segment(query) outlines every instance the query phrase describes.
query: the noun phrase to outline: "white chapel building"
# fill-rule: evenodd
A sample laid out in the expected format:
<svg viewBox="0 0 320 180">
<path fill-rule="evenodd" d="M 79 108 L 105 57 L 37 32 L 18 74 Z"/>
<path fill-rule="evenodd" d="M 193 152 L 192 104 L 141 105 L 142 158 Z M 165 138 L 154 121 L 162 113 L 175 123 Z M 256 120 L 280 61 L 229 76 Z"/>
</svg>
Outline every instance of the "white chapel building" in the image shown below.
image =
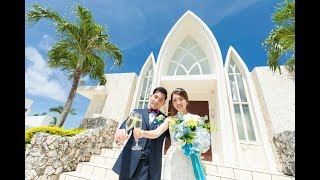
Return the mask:
<svg viewBox="0 0 320 180">
<path fill-rule="evenodd" d="M 250 72 L 241 56 L 241 52 L 237 52 L 231 45 L 226 55 L 226 59 L 222 59 L 219 44 L 211 30 L 200 18 L 188 10 L 175 24 L 166 37 L 160 49 L 158 57 L 154 57 L 152 51 L 146 60 L 139 74 L 133 73 L 124 73 L 106 74 L 107 82 L 105 86 L 79 86 L 77 92 L 91 100 L 84 118 L 102 116 L 121 122 L 127 117 L 130 111 L 136 108 L 143 108 L 148 106 L 148 98 L 154 88 L 161 86 L 168 90 L 168 98 L 161 111 L 170 116 L 173 112 L 170 102 L 170 95 L 173 89 L 180 87 L 187 91 L 191 105 L 188 111 L 201 115 L 208 115 L 210 123 L 218 129 L 212 132 L 212 146 L 205 156 L 206 160 L 222 165 L 258 169 L 274 172 L 279 171 L 280 167 L 279 159 L 272 143 L 273 135 L 285 131 L 295 131 L 295 94 L 294 90 L 295 86 L 294 77 L 283 68 L 281 74 L 271 72 L 268 67 L 256 67 Z M 165 149 L 169 147 L 166 144 Z"/>
</svg>

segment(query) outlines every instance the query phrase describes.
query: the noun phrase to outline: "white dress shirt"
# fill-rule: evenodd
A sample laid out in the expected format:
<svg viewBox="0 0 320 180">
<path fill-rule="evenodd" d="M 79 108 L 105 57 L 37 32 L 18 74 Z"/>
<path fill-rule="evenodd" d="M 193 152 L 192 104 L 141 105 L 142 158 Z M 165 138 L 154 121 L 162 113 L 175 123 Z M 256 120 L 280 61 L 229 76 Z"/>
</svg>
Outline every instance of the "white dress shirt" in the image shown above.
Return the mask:
<svg viewBox="0 0 320 180">
<path fill-rule="evenodd" d="M 149 114 L 149 125 L 151 125 L 151 123 L 152 123 L 156 116 L 157 115 L 153 112 L 152 112 L 150 113 Z"/>
</svg>

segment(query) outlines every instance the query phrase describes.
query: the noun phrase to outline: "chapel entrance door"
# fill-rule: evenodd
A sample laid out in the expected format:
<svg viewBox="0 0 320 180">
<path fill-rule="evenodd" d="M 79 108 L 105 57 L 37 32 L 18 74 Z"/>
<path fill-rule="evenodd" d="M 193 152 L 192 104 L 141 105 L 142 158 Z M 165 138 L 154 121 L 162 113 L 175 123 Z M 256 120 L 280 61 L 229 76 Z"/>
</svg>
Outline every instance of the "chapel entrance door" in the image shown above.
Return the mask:
<svg viewBox="0 0 320 180">
<path fill-rule="evenodd" d="M 188 110 L 190 113 L 194 114 L 198 114 L 199 116 L 203 116 L 207 115 L 208 116 L 208 120 L 205 121 L 208 122 L 209 122 L 210 118 L 209 113 L 209 108 L 208 101 L 189 101 Z M 201 156 L 205 158 L 203 159 L 206 161 L 212 161 L 212 156 L 211 145 L 210 148 L 206 153 L 202 153 Z M 171 103 L 171 100 L 169 101 L 168 116 L 170 116 L 177 113 L 176 109 L 174 109 Z M 165 141 L 164 153 L 165 155 L 167 151 L 170 146 L 171 143 L 170 140 L 166 138 Z"/>
</svg>

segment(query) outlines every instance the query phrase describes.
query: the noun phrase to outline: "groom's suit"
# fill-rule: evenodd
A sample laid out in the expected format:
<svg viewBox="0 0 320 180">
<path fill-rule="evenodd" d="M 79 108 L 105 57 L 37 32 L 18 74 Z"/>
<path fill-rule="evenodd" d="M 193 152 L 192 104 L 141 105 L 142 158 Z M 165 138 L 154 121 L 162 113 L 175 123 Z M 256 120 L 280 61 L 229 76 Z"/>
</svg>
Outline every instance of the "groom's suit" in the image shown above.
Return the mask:
<svg viewBox="0 0 320 180">
<path fill-rule="evenodd" d="M 155 139 L 140 138 L 138 144 L 144 149 L 140 150 L 131 150 L 132 144 L 133 146 L 134 139 L 133 135 L 130 136 L 126 144 L 115 163 L 112 169 L 115 173 L 119 174 L 119 180 L 128 180 L 132 179 L 145 180 L 160 180 L 161 176 L 162 158 L 163 143 L 165 136 L 169 137 L 169 132 L 168 130 L 162 134 L 162 135 Z M 134 111 L 140 112 L 142 115 L 142 125 L 141 129 L 146 130 L 152 130 L 157 128 L 157 125 L 153 123 L 149 124 L 149 113 L 147 109 L 135 109 Z M 126 119 L 121 125 L 120 128 L 125 128 Z M 161 113 L 164 117 L 165 116 L 160 110 L 157 115 L 158 117 Z M 142 172 L 137 172 L 135 173 L 136 170 Z M 140 175 L 136 176 L 137 173 Z"/>
</svg>

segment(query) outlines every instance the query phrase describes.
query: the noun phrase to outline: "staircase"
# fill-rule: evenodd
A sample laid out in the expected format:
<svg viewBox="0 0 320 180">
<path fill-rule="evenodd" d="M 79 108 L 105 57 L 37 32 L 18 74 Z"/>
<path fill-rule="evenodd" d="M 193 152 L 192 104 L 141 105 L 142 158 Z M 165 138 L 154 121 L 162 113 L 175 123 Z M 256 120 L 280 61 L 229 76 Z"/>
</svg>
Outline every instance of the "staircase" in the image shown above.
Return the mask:
<svg viewBox="0 0 320 180">
<path fill-rule="evenodd" d="M 118 180 L 118 175 L 112 171 L 112 167 L 120 153 L 121 150 L 116 148 L 112 149 L 105 148 L 101 150 L 101 155 L 92 155 L 89 162 L 80 162 L 77 166 L 75 171 L 65 172 L 61 173 L 58 180 Z M 294 180 L 295 178 L 290 176 L 286 176 L 280 173 L 276 174 L 259 170 L 246 169 L 238 167 L 231 167 L 220 165 L 214 164 L 208 161 L 204 161 L 206 166 L 207 180 Z M 164 164 L 164 155 L 162 161 Z"/>
</svg>

